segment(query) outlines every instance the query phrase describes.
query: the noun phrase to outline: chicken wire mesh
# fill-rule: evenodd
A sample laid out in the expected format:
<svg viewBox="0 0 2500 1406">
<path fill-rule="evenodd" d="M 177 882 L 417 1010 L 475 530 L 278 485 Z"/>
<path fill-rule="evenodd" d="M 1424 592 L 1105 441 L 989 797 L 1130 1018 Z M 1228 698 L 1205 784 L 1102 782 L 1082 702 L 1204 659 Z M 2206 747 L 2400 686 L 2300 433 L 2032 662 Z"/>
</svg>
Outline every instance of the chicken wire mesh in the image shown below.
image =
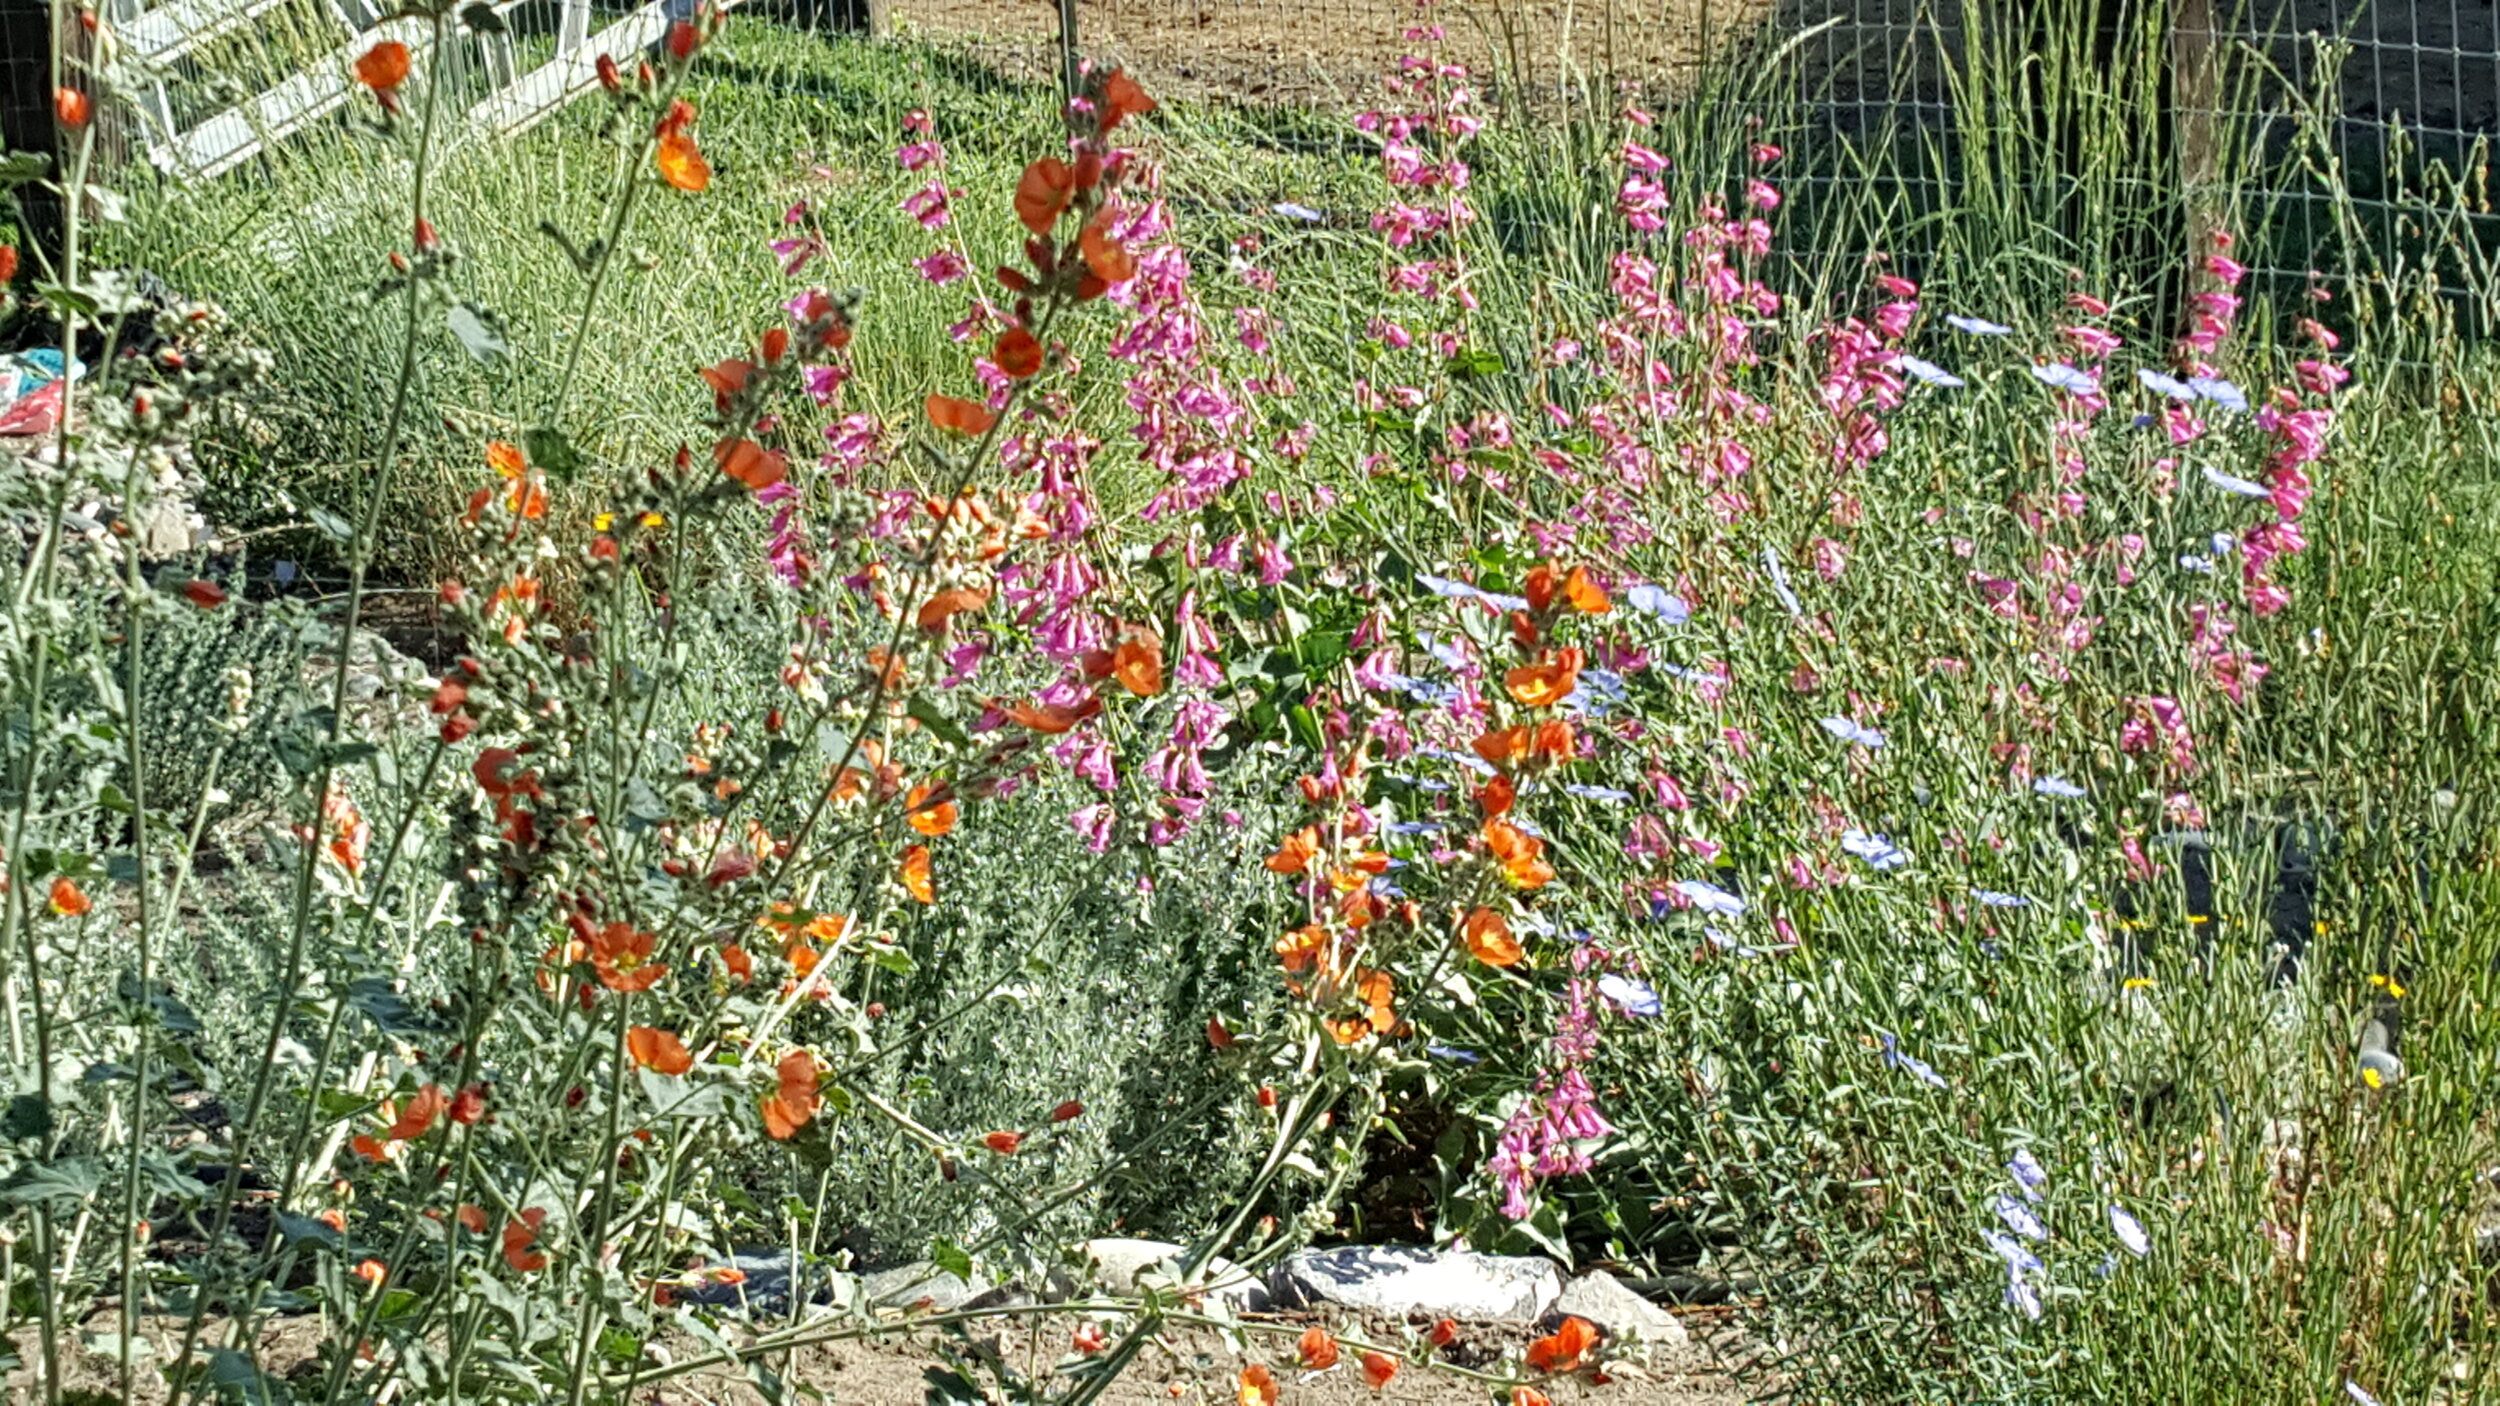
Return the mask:
<svg viewBox="0 0 2500 1406">
<path fill-rule="evenodd" d="M 2490 139 L 2500 127 L 2500 26 L 2491 0 L 1523 0 L 1448 0 L 1430 9 L 1450 57 L 1476 70 L 1489 104 L 1561 112 L 1602 109 L 1627 88 L 1654 102 L 1731 99 L 1704 75 L 1741 73 L 1745 103 L 1790 153 L 1784 171 L 1821 256 L 1858 252 L 1833 223 L 1880 231 L 1889 252 L 1911 260 L 1955 241 L 2051 239 L 2082 270 L 2113 275 L 2175 302 L 2189 254 L 2208 228 L 2235 228 L 2258 289 L 2291 295 L 2325 283 L 2363 294 L 2337 314 L 2365 333 L 2377 327 L 2490 330 L 2500 316 L 2488 174 Z M 1413 0 L 1081 0 L 1074 8 L 1079 49 L 1132 66 L 1168 92 L 1249 105 L 1361 105 L 1410 45 L 1400 35 L 1421 13 Z M 1061 7 L 1050 0 L 887 0 L 882 22 L 894 33 L 964 46 L 1005 75 L 1045 82 L 1059 70 Z"/>
<path fill-rule="evenodd" d="M 1733 103 L 1790 153 L 1781 174 L 1795 201 L 1785 225 L 1793 256 L 1831 261 L 1881 250 L 1913 263 L 1951 249 L 2049 248 L 2080 272 L 2177 299 L 2185 258 L 2207 226 L 2237 229 L 2260 288 L 2292 295 L 2321 280 L 2366 293 L 2341 314 L 2361 325 L 2487 332 L 2500 318 L 2487 154 L 2500 120 L 2500 30 L 2492 0 L 1440 0 L 1026 0 L 748 0 L 748 16 L 848 43 L 866 30 L 959 49 L 1005 81 L 1051 83 L 1061 71 L 1063 16 L 1073 14 L 1076 50 L 1133 67 L 1160 93 L 1262 109 L 1356 110 L 1413 45 L 1403 32 L 1427 18 L 1447 31 L 1440 52 L 1473 70 L 1487 111 L 1536 116 L 1605 116 L 1628 89 L 1654 107 Z M 0 12 L 33 38 L 6 45 L 12 143 L 48 145 L 48 81 L 40 37 L 48 0 L 0 0 Z M 545 5 L 511 11 L 525 37 Z M 262 38 L 290 4 L 282 0 L 255 25 Z"/>
</svg>

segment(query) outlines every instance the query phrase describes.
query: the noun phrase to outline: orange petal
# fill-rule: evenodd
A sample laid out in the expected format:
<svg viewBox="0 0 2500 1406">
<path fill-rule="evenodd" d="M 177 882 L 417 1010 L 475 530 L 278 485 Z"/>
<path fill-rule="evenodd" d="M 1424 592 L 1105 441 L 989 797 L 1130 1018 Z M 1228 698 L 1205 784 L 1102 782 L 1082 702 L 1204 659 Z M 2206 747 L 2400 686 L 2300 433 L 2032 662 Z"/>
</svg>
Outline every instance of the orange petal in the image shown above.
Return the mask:
<svg viewBox="0 0 2500 1406">
<path fill-rule="evenodd" d="M 992 356 L 1000 370 L 1013 379 L 1021 380 L 1033 377 L 1042 369 L 1044 354 L 1042 346 L 1029 330 L 1022 327 L 1012 327 L 998 337 L 993 347 Z"/>
<path fill-rule="evenodd" d="M 655 163 L 664 180 L 671 186 L 690 193 L 698 193 L 708 188 L 712 175 L 712 169 L 691 136 L 682 131 L 672 130 L 659 137 L 655 153 Z"/>
<path fill-rule="evenodd" d="M 1334 1339 L 1320 1326 L 1312 1325 L 1299 1338 L 1298 1349 L 1302 1363 L 1309 1370 L 1325 1370 L 1335 1365 L 1340 1357 L 1340 1351 Z"/>
<path fill-rule="evenodd" d="M 995 415 L 979 404 L 958 398 L 933 394 L 925 398 L 924 413 L 933 427 L 969 435 L 978 435 L 987 431 L 995 422 Z"/>
<path fill-rule="evenodd" d="M 666 1076 L 683 1075 L 691 1069 L 693 1062 L 691 1054 L 680 1038 L 674 1032 L 647 1026 L 633 1026 L 627 1032 L 627 1048 L 637 1064 Z"/>
<path fill-rule="evenodd" d="M 899 869 L 899 877 L 910 895 L 922 905 L 934 904 L 934 894 L 931 853 L 925 845 L 913 845 L 905 853 Z"/>
</svg>

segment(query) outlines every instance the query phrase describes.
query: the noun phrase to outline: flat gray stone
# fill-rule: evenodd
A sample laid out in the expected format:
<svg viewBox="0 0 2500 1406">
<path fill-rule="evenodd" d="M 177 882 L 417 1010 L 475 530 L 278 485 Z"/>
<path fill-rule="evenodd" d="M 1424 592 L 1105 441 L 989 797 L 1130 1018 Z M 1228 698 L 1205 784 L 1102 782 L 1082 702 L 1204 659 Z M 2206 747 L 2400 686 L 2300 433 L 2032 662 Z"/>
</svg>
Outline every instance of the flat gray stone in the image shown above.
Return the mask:
<svg viewBox="0 0 2500 1406">
<path fill-rule="evenodd" d="M 969 1283 L 925 1260 L 865 1275 L 861 1283 L 866 1301 L 875 1306 L 908 1309 L 926 1299 L 932 1312 L 951 1312 L 971 1305 L 989 1295 L 1009 1293 L 1009 1287 L 999 1286 L 976 1273 Z"/>
<path fill-rule="evenodd" d="M 797 1305 L 825 1305 L 840 1302 L 848 1295 L 852 1277 L 813 1261 L 798 1261 L 786 1248 L 737 1251 L 713 1267 L 737 1270 L 743 1277 L 739 1283 L 725 1284 L 704 1279 L 672 1288 L 672 1297 L 678 1302 L 721 1308 L 738 1313 L 772 1317 L 788 1316 Z"/>
<path fill-rule="evenodd" d="M 1100 1287 L 1114 1294 L 1135 1294 L 1140 1274 L 1155 1270 L 1177 1278 L 1177 1261 L 1187 1248 L 1170 1242 L 1122 1237 L 1106 1237 L 1086 1241 L 1080 1249 L 1095 1266 Z M 1271 1305 L 1267 1287 L 1244 1273 L 1232 1263 L 1219 1257 L 1210 1264 L 1205 1282 L 1213 1286 L 1215 1295 L 1246 1311 L 1263 1311 Z"/>
<path fill-rule="evenodd" d="M 1567 1315 L 1582 1318 L 1602 1328 L 1609 1339 L 1635 1339 L 1653 1344 L 1680 1345 L 1689 1342 L 1689 1333 L 1677 1318 L 1606 1273 L 1599 1271 L 1579 1275 L 1564 1285 L 1547 1319 L 1556 1322 Z"/>
<path fill-rule="evenodd" d="M 1286 1308 L 1335 1307 L 1393 1315 L 1495 1322 L 1534 1323 L 1555 1304 L 1562 1290 L 1561 1274 L 1551 1262 L 1535 1257 L 1493 1256 L 1464 1251 L 1440 1251 L 1408 1246 L 1351 1246 L 1297 1253 L 1272 1272 L 1268 1286 L 1277 1306 Z"/>
</svg>

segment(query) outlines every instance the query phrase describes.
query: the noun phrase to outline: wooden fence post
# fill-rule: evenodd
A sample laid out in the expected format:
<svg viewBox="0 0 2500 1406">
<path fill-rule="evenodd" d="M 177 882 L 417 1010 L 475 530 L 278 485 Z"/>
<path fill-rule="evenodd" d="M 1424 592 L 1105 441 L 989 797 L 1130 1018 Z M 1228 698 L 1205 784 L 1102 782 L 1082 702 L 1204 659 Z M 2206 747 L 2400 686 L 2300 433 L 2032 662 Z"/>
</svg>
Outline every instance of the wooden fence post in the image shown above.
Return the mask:
<svg viewBox="0 0 2500 1406">
<path fill-rule="evenodd" d="M 1082 92 L 1082 82 L 1077 0 L 1058 0 L 1059 30 L 1063 93 L 1063 100 L 1072 101 Z"/>
<path fill-rule="evenodd" d="M 2215 53 L 2215 20 L 2212 0 L 2174 0 L 2170 50 L 2173 106 L 2188 249 L 2183 253 L 2190 266 L 2205 252 L 2207 238 L 2218 225 L 2220 213 L 2213 205 L 2220 164 L 2216 133 L 2220 83 Z"/>
</svg>

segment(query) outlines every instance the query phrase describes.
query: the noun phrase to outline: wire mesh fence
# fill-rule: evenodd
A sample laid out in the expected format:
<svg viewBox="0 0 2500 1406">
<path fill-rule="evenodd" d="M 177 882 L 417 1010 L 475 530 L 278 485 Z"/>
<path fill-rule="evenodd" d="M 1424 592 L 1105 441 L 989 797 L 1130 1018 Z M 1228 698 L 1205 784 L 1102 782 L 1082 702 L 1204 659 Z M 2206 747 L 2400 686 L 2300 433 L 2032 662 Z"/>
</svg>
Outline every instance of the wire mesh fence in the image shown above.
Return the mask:
<svg viewBox="0 0 2500 1406">
<path fill-rule="evenodd" d="M 1805 192 L 1818 253 L 1857 252 L 1841 226 L 1877 231 L 1901 258 L 1984 240 L 2068 250 L 2076 270 L 2175 295 L 2186 260 L 2208 228 L 2233 227 L 2260 288 L 2288 294 L 2329 283 L 2365 294 L 2350 318 L 2488 331 L 2500 318 L 2488 176 L 2490 140 L 2500 128 L 2500 18 L 2486 0 L 1542 0 L 1446 0 L 1424 16 L 1446 28 L 1445 53 L 1478 73 L 1488 105 L 1536 111 L 1603 113 L 1625 89 L 1655 101 L 1743 101 L 1789 151 L 1788 182 Z M 1361 105 L 1411 44 L 1401 37 L 1424 13 L 1410 0 L 1083 0 L 1072 8 L 1082 49 L 1135 66 L 1169 91 L 1248 105 Z M 964 45 L 1005 74 L 1045 82 L 1057 69 L 1062 9 L 1046 0 L 890 0 L 886 18 L 895 33 Z"/>
<path fill-rule="evenodd" d="M 1056 82 L 1071 19 L 1077 50 L 1134 68 L 1162 93 L 1263 111 L 1344 114 L 1374 101 L 1382 75 L 1424 46 L 1471 68 L 1488 113 L 1563 121 L 1608 118 L 1629 93 L 1655 108 L 1710 106 L 1704 121 L 1743 116 L 1788 150 L 1791 255 L 1832 262 L 1877 250 L 1914 262 L 1959 254 L 1965 268 L 2012 248 L 2065 263 L 2082 276 L 2176 301 L 2187 256 L 2210 228 L 2236 228 L 2260 287 L 2291 295 L 2321 281 L 2364 292 L 2347 315 L 2361 324 L 2487 331 L 2500 323 L 2500 236 L 2490 206 L 2488 149 L 2500 123 L 2500 17 L 2489 0 L 1439 0 L 859 0 L 747 0 L 746 15 L 848 44 L 869 31 L 957 50 L 1005 82 Z M 336 0 L 270 0 L 248 31 L 185 47 L 180 80 L 159 101 L 176 119 L 202 120 L 232 95 L 239 66 L 284 67 L 283 19 L 320 35 L 303 52 L 338 46 L 355 23 Z M 11 141 L 42 145 L 46 101 L 38 45 L 9 41 Z M 555 41 L 557 5 L 505 6 L 525 61 Z M 32 34 L 51 9 L 44 0 L 0 0 L 0 13 Z M 1421 47 L 1405 33 L 1428 21 L 1446 36 Z M 600 0 L 601 22 L 644 7 Z"/>
</svg>

